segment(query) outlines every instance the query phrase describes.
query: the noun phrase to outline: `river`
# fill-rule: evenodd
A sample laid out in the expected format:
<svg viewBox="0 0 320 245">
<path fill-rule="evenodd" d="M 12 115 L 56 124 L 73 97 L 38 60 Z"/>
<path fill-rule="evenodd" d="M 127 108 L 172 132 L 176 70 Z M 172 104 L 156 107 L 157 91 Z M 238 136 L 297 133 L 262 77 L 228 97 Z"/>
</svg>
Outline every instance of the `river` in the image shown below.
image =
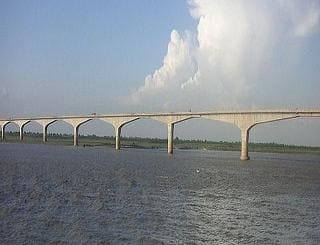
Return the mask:
<svg viewBox="0 0 320 245">
<path fill-rule="evenodd" d="M 0 143 L 0 244 L 30 243 L 37 244 L 49 243 L 100 244 L 320 244 L 320 155 L 251 153 L 252 161 L 240 162 L 238 152 L 199 151 L 177 150 L 172 157 L 163 150 L 123 149 L 118 152 L 111 148 L 97 147 L 79 147 L 9 143 Z"/>
</svg>

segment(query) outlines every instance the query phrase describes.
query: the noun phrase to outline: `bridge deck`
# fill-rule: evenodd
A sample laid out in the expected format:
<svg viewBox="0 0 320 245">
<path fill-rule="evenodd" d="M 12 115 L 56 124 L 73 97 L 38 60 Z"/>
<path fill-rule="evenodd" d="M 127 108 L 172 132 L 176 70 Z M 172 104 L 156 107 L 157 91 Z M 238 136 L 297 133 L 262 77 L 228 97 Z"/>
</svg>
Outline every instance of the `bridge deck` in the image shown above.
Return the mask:
<svg viewBox="0 0 320 245">
<path fill-rule="evenodd" d="M 148 113 L 133 113 L 111 114 L 100 114 L 78 115 L 74 115 L 54 116 L 56 115 L 48 116 L 43 116 L 21 117 L 16 117 L 4 118 L 0 119 L 0 121 L 26 120 L 51 120 L 55 119 L 60 120 L 58 119 L 90 118 L 94 119 L 95 118 L 102 118 L 125 117 L 146 117 L 169 116 L 183 116 L 196 117 L 212 115 L 225 115 L 236 114 L 238 115 L 249 114 L 295 114 L 299 115 L 306 114 L 315 114 L 315 116 L 320 116 L 320 109 L 305 109 L 301 110 L 295 109 L 297 110 L 283 109 L 273 109 L 271 110 L 252 110 L 230 111 L 215 111 L 193 112 L 170 112 Z"/>
</svg>

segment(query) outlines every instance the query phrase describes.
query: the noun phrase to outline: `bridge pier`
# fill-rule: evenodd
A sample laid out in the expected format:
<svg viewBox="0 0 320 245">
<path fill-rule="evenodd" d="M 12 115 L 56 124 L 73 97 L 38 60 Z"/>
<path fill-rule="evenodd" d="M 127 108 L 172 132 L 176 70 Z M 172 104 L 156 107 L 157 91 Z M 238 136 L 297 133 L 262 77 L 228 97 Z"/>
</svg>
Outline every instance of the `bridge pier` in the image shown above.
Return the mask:
<svg viewBox="0 0 320 245">
<path fill-rule="evenodd" d="M 11 122 L 9 121 L 4 121 L 0 124 L 1 126 L 1 130 L 2 132 L 1 137 L 2 141 L 5 141 L 6 140 L 5 131 L 6 133 L 5 129 L 6 131 L 6 126 Z"/>
<path fill-rule="evenodd" d="M 20 131 L 19 129 L 20 132 L 20 136 L 19 134 L 20 141 L 22 141 L 24 137 L 24 127 L 22 126 L 20 126 Z"/>
<path fill-rule="evenodd" d="M 114 127 L 115 131 L 115 148 L 116 150 L 120 150 L 121 146 L 121 139 L 120 141 L 121 135 L 121 130 L 123 126 L 129 123 L 139 119 L 139 117 L 129 117 L 123 116 L 125 117 L 109 117 L 101 118 L 101 120 L 111 124 Z"/>
<path fill-rule="evenodd" d="M 168 134 L 167 138 L 168 142 L 167 144 L 168 150 L 168 154 L 173 154 L 173 143 L 174 127 L 174 123 L 168 123 Z"/>
<path fill-rule="evenodd" d="M 73 138 L 73 144 L 74 146 L 78 146 L 79 140 L 79 127 L 83 124 L 93 119 L 91 118 L 73 118 L 69 119 L 64 119 L 62 120 L 70 124 L 73 128 L 74 133 Z M 49 125 L 48 123 L 47 125 Z"/>
<path fill-rule="evenodd" d="M 5 126 L 7 125 L 2 125 L 1 127 L 2 133 L 1 137 L 2 141 L 5 141 Z"/>
<path fill-rule="evenodd" d="M 121 136 L 121 126 L 117 127 L 115 129 L 115 139 L 116 137 L 115 142 L 115 148 L 116 150 L 120 150 L 121 146 L 120 138 Z"/>
<path fill-rule="evenodd" d="M 38 120 L 34 120 L 41 125 L 42 125 L 43 137 L 43 143 L 46 143 L 48 140 L 47 132 L 48 128 L 48 126 L 57 121 L 56 119 L 42 119 Z"/>
<path fill-rule="evenodd" d="M 167 130 L 168 128 L 167 137 L 167 148 L 168 154 L 173 154 L 173 145 L 174 129 L 174 125 L 181 122 L 189 119 L 199 117 L 196 115 L 164 115 L 166 116 L 160 115 L 156 115 L 151 117 L 153 119 L 161 122 L 167 124 Z"/>
<path fill-rule="evenodd" d="M 24 137 L 24 127 L 28 122 L 29 124 L 30 120 L 21 120 L 17 121 L 12 121 L 19 126 L 19 133 L 20 131 L 19 139 L 22 141 Z"/>
<path fill-rule="evenodd" d="M 47 129 L 48 125 L 43 125 L 43 143 L 46 143 L 47 141 Z"/>
<path fill-rule="evenodd" d="M 75 125 L 77 126 L 74 126 L 74 132 L 73 139 L 74 137 L 73 141 L 73 145 L 75 146 L 78 146 L 79 138 L 78 132 L 79 130 L 79 125 Z"/>
<path fill-rule="evenodd" d="M 248 149 L 249 133 L 249 129 L 241 129 L 241 151 L 240 160 L 249 160 L 250 158 L 248 154 Z"/>
</svg>

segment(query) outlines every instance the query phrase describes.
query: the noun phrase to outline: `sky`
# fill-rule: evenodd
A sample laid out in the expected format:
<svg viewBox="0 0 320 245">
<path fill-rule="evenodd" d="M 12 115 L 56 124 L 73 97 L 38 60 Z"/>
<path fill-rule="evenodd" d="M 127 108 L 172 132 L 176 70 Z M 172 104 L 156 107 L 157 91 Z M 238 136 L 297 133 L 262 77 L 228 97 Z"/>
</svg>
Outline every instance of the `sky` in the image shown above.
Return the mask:
<svg viewBox="0 0 320 245">
<path fill-rule="evenodd" d="M 320 108 L 320 0 L 274 0 L 270 1 L 222 0 L 155 0 L 61 1 L 31 1 L 0 0 L 0 117 L 88 114 L 92 113 L 153 112 L 194 111 L 283 108 Z M 251 140 L 257 142 L 272 142 L 320 146 L 320 119 L 298 119 L 256 126 L 251 131 Z M 186 121 L 176 126 L 175 135 L 181 138 L 187 138 L 234 141 L 239 139 L 239 130 L 233 125 L 200 119 Z M 166 126 L 150 120 L 141 120 L 125 126 L 122 135 L 166 138 Z M 113 135 L 112 127 L 101 122 L 94 121 L 80 127 L 80 133 L 92 133 L 100 135 Z M 62 123 L 49 127 L 49 132 L 72 132 L 71 127 Z M 40 130 L 40 126 L 32 123 L 25 130 Z"/>
</svg>

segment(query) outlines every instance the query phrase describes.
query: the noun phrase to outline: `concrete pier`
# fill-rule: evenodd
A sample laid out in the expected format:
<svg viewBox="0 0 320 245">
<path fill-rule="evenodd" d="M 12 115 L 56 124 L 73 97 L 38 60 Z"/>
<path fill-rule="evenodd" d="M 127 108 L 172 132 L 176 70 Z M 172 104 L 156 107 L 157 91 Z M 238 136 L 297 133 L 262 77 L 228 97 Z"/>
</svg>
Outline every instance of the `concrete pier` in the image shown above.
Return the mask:
<svg viewBox="0 0 320 245">
<path fill-rule="evenodd" d="M 19 135 L 19 139 L 22 141 L 24 138 L 24 126 L 30 122 L 30 120 L 18 120 L 13 122 L 19 126 L 19 130 L 20 134 Z"/>
<path fill-rule="evenodd" d="M 24 136 L 24 129 L 22 125 L 19 130 L 20 131 L 19 138 L 21 141 L 23 140 Z"/>
<path fill-rule="evenodd" d="M 115 148 L 116 150 L 120 150 L 121 146 L 120 137 L 121 139 L 121 127 L 117 127 L 115 130 Z"/>
<path fill-rule="evenodd" d="M 139 119 L 139 117 L 135 116 L 127 117 L 129 116 L 114 116 L 116 117 L 111 117 L 101 118 L 101 120 L 111 124 L 114 128 L 115 132 L 115 148 L 116 150 L 120 150 L 121 146 L 121 140 L 120 142 L 121 135 L 121 131 L 122 127 L 130 123 Z"/>
<path fill-rule="evenodd" d="M 44 125 L 43 128 L 43 143 L 46 143 L 47 141 L 47 126 Z"/>
<path fill-rule="evenodd" d="M 168 154 L 173 154 L 173 141 L 174 129 L 174 125 L 173 123 L 169 123 L 167 127 L 168 127 L 168 134 L 167 139 L 168 141 L 167 146 L 168 150 Z"/>
<path fill-rule="evenodd" d="M 250 159 L 248 155 L 248 150 L 249 134 L 249 130 L 247 129 L 242 129 L 241 132 L 241 149 L 240 160 L 248 160 Z"/>
<path fill-rule="evenodd" d="M 74 134 L 73 137 L 74 138 L 73 143 L 74 146 L 78 146 L 79 142 L 78 136 L 79 137 L 78 133 L 79 129 L 79 126 L 74 126 L 74 130 L 73 128 L 74 133 L 72 134 Z"/>
<path fill-rule="evenodd" d="M 49 120 L 43 119 L 41 120 L 34 120 L 41 125 L 42 125 L 43 139 L 43 143 L 46 143 L 48 139 L 47 133 L 49 125 L 50 125 L 58 120 L 53 119 Z"/>
<path fill-rule="evenodd" d="M 2 130 L 1 137 L 2 141 L 5 141 L 6 137 L 5 135 L 6 131 L 6 126 L 11 122 L 9 121 L 0 121 L 1 129 Z"/>
<path fill-rule="evenodd" d="M 2 141 L 5 141 L 5 125 L 2 125 L 1 128 L 2 132 L 1 133 L 1 137 Z"/>
<path fill-rule="evenodd" d="M 165 123 L 167 126 L 167 131 L 168 129 L 167 136 L 167 149 L 169 155 L 173 154 L 173 146 L 174 128 L 174 124 L 176 124 L 184 121 L 190 119 L 194 118 L 198 118 L 201 116 L 197 115 L 194 115 L 190 113 L 185 114 L 181 114 L 171 113 L 172 114 L 162 115 L 161 114 L 150 116 L 149 118 L 153 119 L 160 122 Z"/>
<path fill-rule="evenodd" d="M 73 128 L 73 144 L 74 146 L 78 146 L 79 142 L 79 127 L 83 124 L 87 122 L 92 120 L 92 118 L 84 118 L 80 117 L 80 118 L 73 117 L 71 118 L 67 118 L 62 120 L 70 124 Z M 57 120 L 59 119 L 54 119 Z"/>
</svg>

